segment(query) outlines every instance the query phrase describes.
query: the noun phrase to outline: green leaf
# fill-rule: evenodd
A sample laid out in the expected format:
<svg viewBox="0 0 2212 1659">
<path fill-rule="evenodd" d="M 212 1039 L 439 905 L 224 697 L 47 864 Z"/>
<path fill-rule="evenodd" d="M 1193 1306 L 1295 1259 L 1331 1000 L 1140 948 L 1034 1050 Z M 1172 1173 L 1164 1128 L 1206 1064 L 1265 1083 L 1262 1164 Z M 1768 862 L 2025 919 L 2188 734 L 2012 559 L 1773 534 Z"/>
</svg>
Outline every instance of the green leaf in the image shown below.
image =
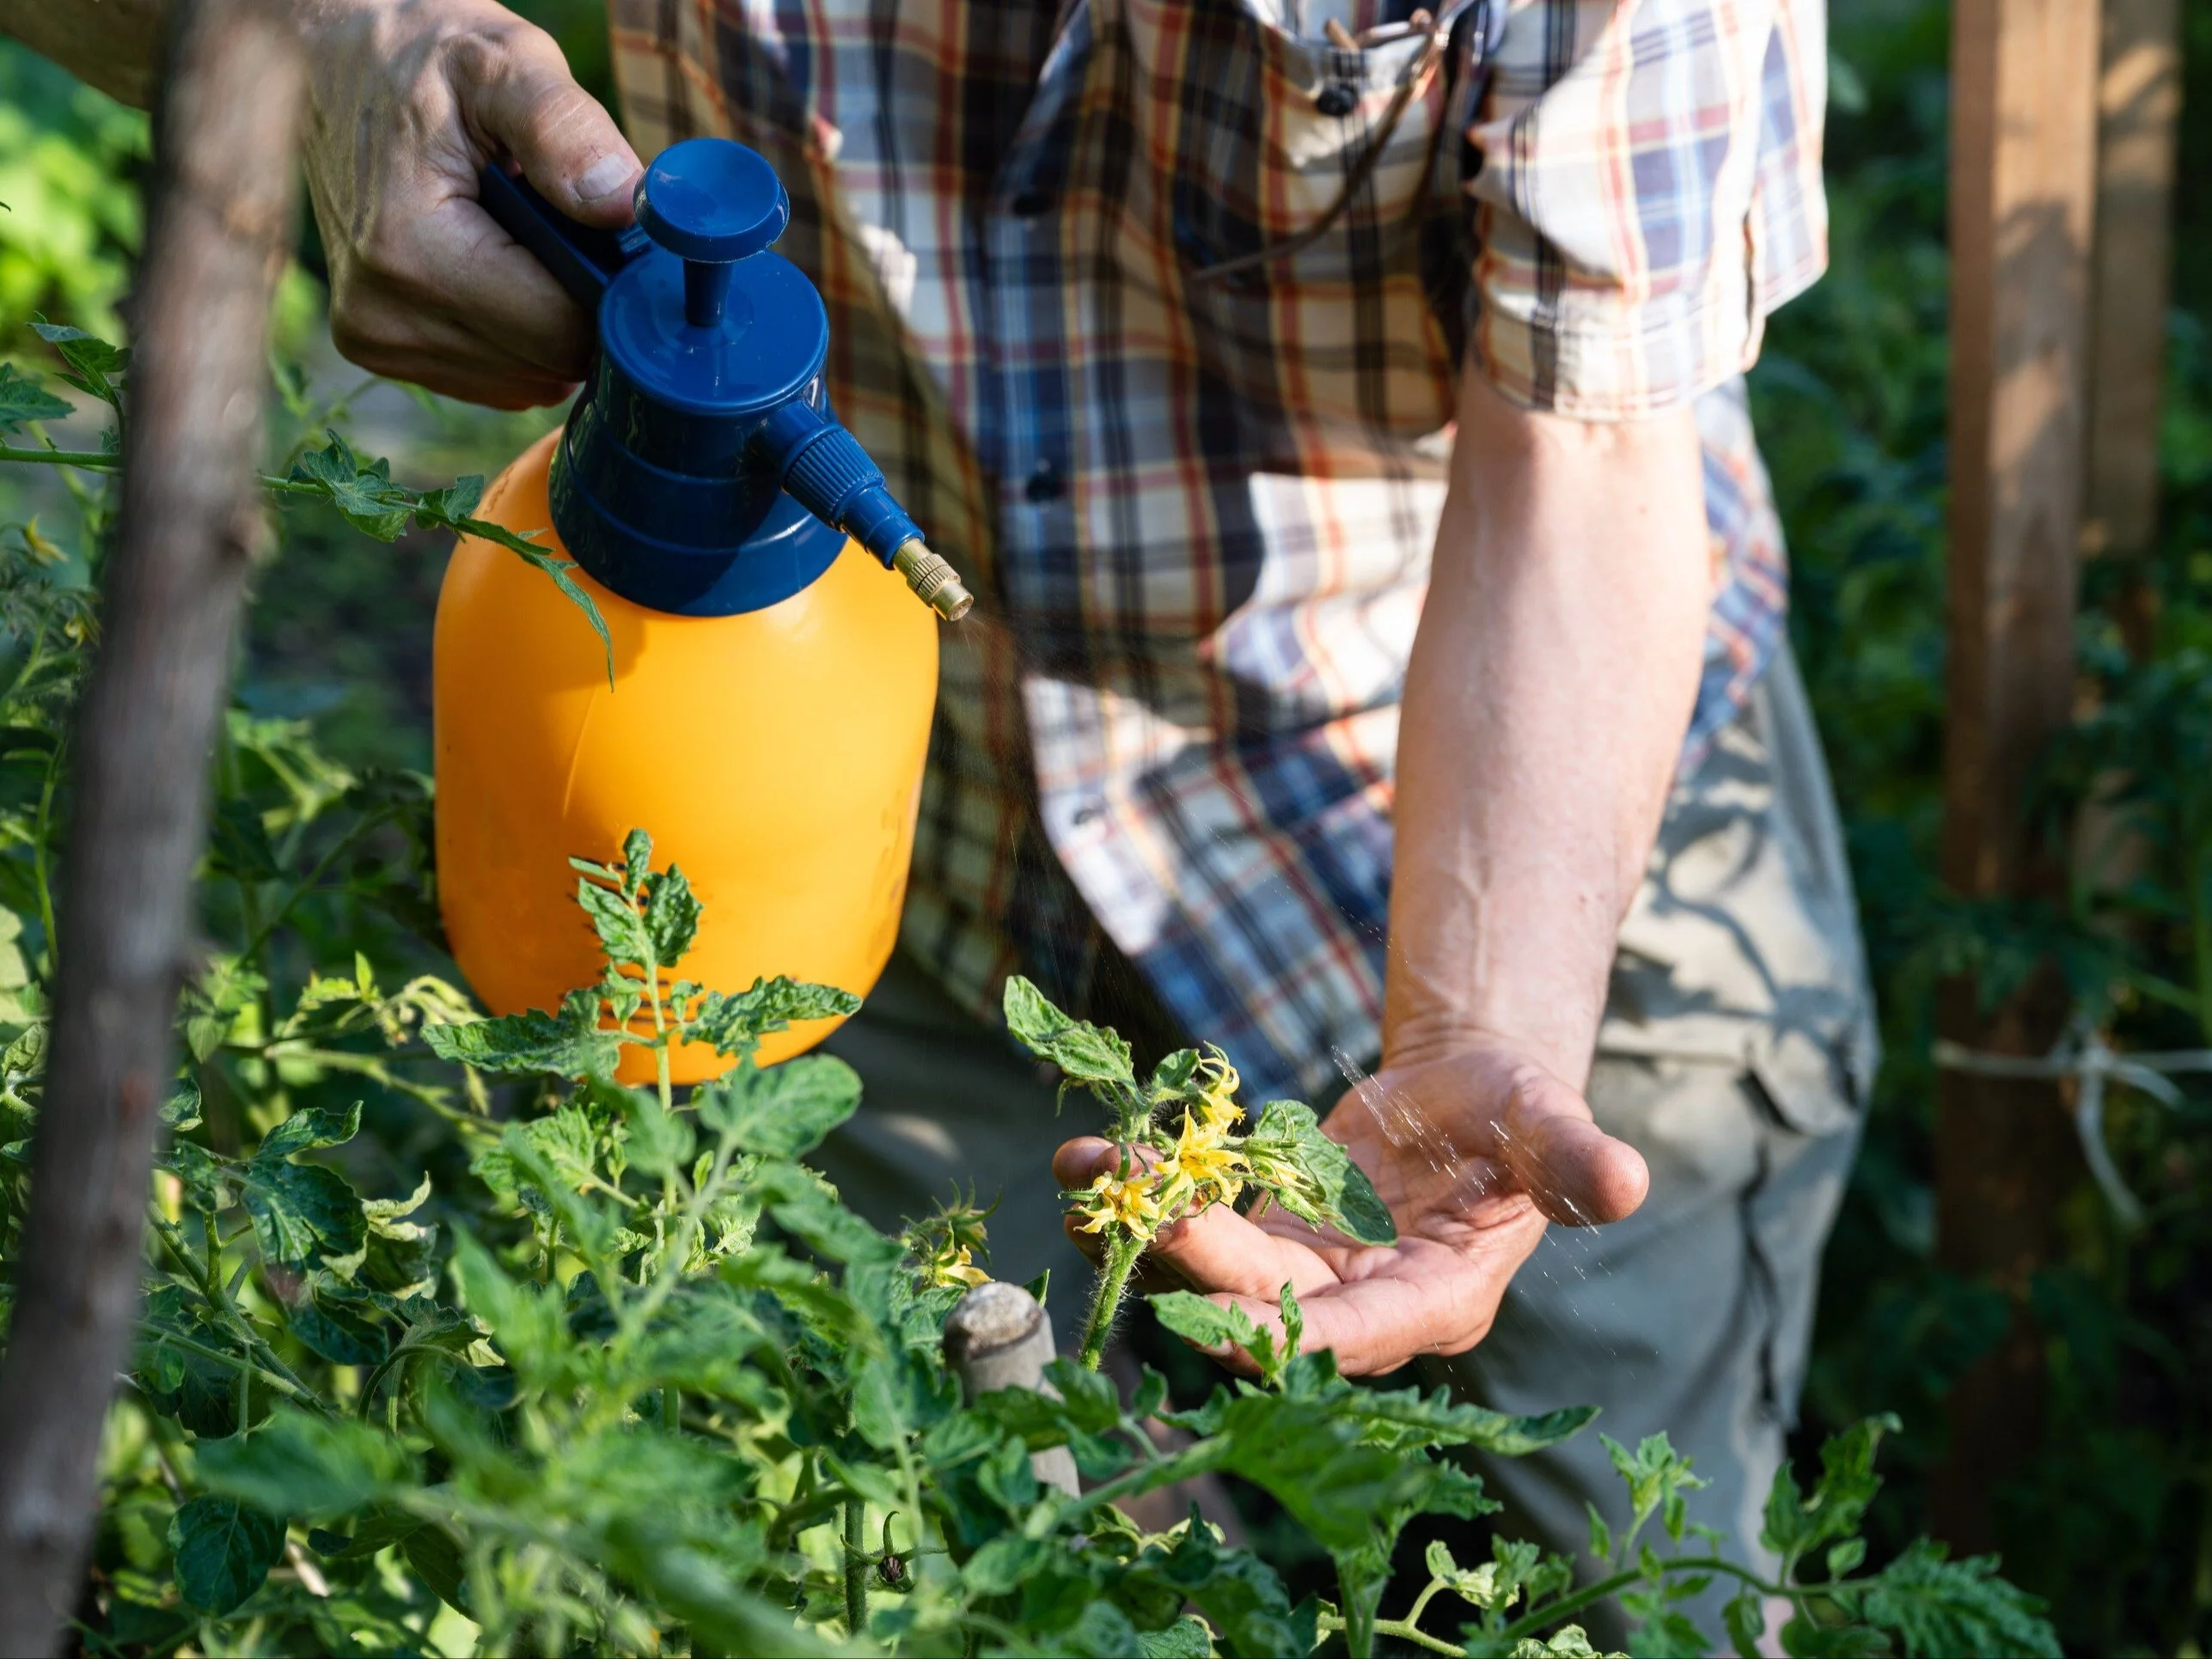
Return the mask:
<svg viewBox="0 0 2212 1659">
<path fill-rule="evenodd" d="M 1388 1245 L 1397 1241 L 1396 1224 L 1364 1172 L 1350 1158 L 1342 1147 L 1323 1133 L 1312 1109 L 1297 1101 L 1278 1101 L 1267 1103 L 1252 1131 L 1241 1143 L 1256 1181 L 1293 1215 L 1317 1227 L 1331 1227 L 1365 1244 Z"/>
<path fill-rule="evenodd" d="M 1249 1355 L 1271 1384 L 1280 1374 L 1282 1358 L 1273 1333 L 1258 1326 L 1241 1307 L 1232 1304 L 1223 1306 L 1189 1291 L 1178 1290 L 1148 1296 L 1147 1300 L 1162 1325 L 1175 1334 L 1206 1351 L 1220 1351 L 1237 1347 Z"/>
<path fill-rule="evenodd" d="M 675 965 L 689 951 L 695 938 L 702 907 L 681 869 L 672 864 L 667 871 L 648 875 L 643 884 L 644 906 L 643 926 L 659 966 L 664 969 Z"/>
<path fill-rule="evenodd" d="M 438 490 L 422 492 L 421 501 L 425 511 L 442 520 L 463 519 L 473 512 L 482 498 L 486 480 L 480 473 L 459 477 L 452 485 Z"/>
<path fill-rule="evenodd" d="M 631 1165 L 651 1175 L 665 1176 L 675 1174 L 689 1162 L 696 1147 L 695 1133 L 688 1120 L 665 1111 L 655 1096 L 640 1091 L 629 1092 L 626 1107 L 629 1131 L 624 1144 Z"/>
<path fill-rule="evenodd" d="M 211 1491 L 272 1512 L 313 1517 L 346 1514 L 404 1485 L 414 1476 L 411 1461 L 398 1442 L 376 1428 L 357 1420 L 322 1418 L 288 1407 L 277 1409 L 262 1427 L 251 1434 L 199 1442 L 195 1466 Z"/>
<path fill-rule="evenodd" d="M 312 1266 L 324 1256 L 344 1256 L 361 1248 L 366 1239 L 366 1223 L 358 1197 L 342 1176 L 327 1168 L 258 1158 L 238 1167 L 241 1200 L 251 1219 L 258 1246 L 266 1259 L 296 1269 Z"/>
<path fill-rule="evenodd" d="M 979 1597 L 1009 1594 L 1048 1563 L 1060 1545 L 1015 1533 L 995 1538 L 976 1551 L 961 1568 L 961 1579 L 969 1591 Z"/>
<path fill-rule="evenodd" d="M 1980 1557 L 1952 1562 L 1943 1544 L 1922 1538 L 1890 1563 L 1854 1600 L 1858 1615 L 1867 1623 L 1895 1633 L 1910 1659 L 1936 1659 L 1951 1655 L 2022 1656 L 2026 1659 L 2056 1659 L 2062 1650 L 2053 1627 L 2041 1616 L 2047 1604 L 1998 1577 L 1995 1557 Z"/>
<path fill-rule="evenodd" d="M 388 1345 L 382 1331 L 366 1315 L 371 1305 L 364 1301 L 339 1298 L 319 1292 L 309 1301 L 290 1311 L 287 1323 L 293 1335 L 313 1351 L 337 1365 L 374 1365 L 385 1358 Z"/>
<path fill-rule="evenodd" d="M 1214 1651 L 1211 1631 L 1204 1619 L 1187 1613 L 1163 1630 L 1137 1632 L 1138 1648 L 1146 1659 L 1210 1659 Z"/>
<path fill-rule="evenodd" d="M 201 1120 L 204 1101 L 201 1089 L 194 1080 L 180 1079 L 162 1106 L 160 1114 L 163 1125 L 174 1133 L 182 1133 L 198 1126 Z M 33 1028 L 43 1031 L 43 1027 Z"/>
<path fill-rule="evenodd" d="M 217 1617 L 229 1613 L 259 1589 L 284 1551 L 285 1522 L 260 1509 L 229 1497 L 202 1496 L 186 1502 L 173 1516 L 168 1534 L 179 1591 L 187 1604 Z"/>
<path fill-rule="evenodd" d="M 254 1155 L 254 1161 L 277 1161 L 299 1152 L 345 1144 L 355 1137 L 360 1126 L 362 1103 L 357 1101 L 344 1113 L 326 1108 L 314 1108 L 296 1113 L 279 1124 L 266 1136 Z"/>
<path fill-rule="evenodd" d="M 635 903 L 626 895 L 584 877 L 579 879 L 576 900 L 593 924 L 604 954 L 612 962 L 644 968 L 648 962 L 651 948 L 649 936 Z"/>
<path fill-rule="evenodd" d="M 791 1023 L 849 1016 L 860 1007 L 860 998 L 840 989 L 779 977 L 758 979 L 749 991 L 733 996 L 711 991 L 705 997 L 687 1035 L 694 1041 L 706 1041 L 724 1055 L 751 1051 L 763 1036 L 785 1029 Z"/>
<path fill-rule="evenodd" d="M 1793 1472 L 1786 1462 L 1777 1472 L 1765 1506 L 1762 1542 L 1792 1563 L 1822 1545 L 1856 1534 L 1881 1483 L 1873 1467 L 1882 1435 L 1897 1430 L 1897 1420 L 1890 1415 L 1867 1418 L 1826 1441 L 1822 1449 L 1823 1473 L 1810 1497 L 1801 1497 Z"/>
<path fill-rule="evenodd" d="M 518 1374 L 528 1378 L 547 1378 L 559 1372 L 571 1343 L 565 1321 L 565 1293 L 557 1285 L 539 1286 L 522 1284 L 510 1277 L 485 1248 L 467 1233 L 455 1231 L 453 1269 L 465 1306 L 490 1328 L 502 1354 Z"/>
<path fill-rule="evenodd" d="M 120 407 L 119 388 L 114 382 L 127 372 L 131 357 L 129 350 L 113 345 L 75 326 L 46 323 L 42 317 L 30 324 L 40 339 L 55 346 L 72 372 L 64 375 L 64 381 L 117 407 Z"/>
<path fill-rule="evenodd" d="M 1762 1638 L 1765 1631 L 1765 1614 L 1758 1595 L 1747 1590 L 1732 1597 L 1723 1607 L 1723 1621 L 1731 1644 L 1739 1659 L 1763 1659 Z"/>
<path fill-rule="evenodd" d="M 489 1072 L 545 1073 L 568 1078 L 612 1077 L 623 1045 L 620 1035 L 601 1028 L 598 992 L 591 988 L 570 991 L 556 1016 L 539 1010 L 458 1024 L 425 1026 L 422 1034 L 426 1045 L 441 1058 Z"/>
<path fill-rule="evenodd" d="M 1010 1033 L 1037 1056 L 1057 1065 L 1071 1082 L 1136 1090 L 1130 1046 L 1116 1033 L 1068 1016 L 1048 1000 L 1031 982 L 1017 974 L 1007 979 L 1003 995 L 1003 1009 Z"/>
<path fill-rule="evenodd" d="M 702 1087 L 694 1096 L 700 1121 L 712 1130 L 730 1136 L 740 1149 L 775 1157 L 797 1158 L 813 1150 L 857 1109 L 861 1094 L 861 1081 L 850 1065 L 835 1056 L 806 1055 L 766 1069 L 743 1064 L 717 1083 Z"/>
<path fill-rule="evenodd" d="M 0 363 L 0 429 L 11 433 L 19 432 L 26 423 L 64 418 L 73 412 L 71 405 L 46 392 L 34 381 L 18 374 L 14 364 Z"/>
<path fill-rule="evenodd" d="M 290 474 L 290 482 L 310 485 L 356 528 L 383 542 L 395 541 L 420 503 L 417 493 L 391 482 L 388 460 L 362 461 L 342 436 L 331 430 L 325 448 L 302 454 Z"/>
<path fill-rule="evenodd" d="M 1656 1511 L 1665 1510 L 1669 1533 L 1679 1538 L 1683 1494 L 1708 1484 L 1692 1472 L 1691 1460 L 1674 1450 L 1665 1433 L 1644 1437 L 1633 1455 L 1608 1436 L 1600 1439 L 1615 1469 L 1628 1485 L 1632 1511 L 1631 1534 Z"/>
</svg>

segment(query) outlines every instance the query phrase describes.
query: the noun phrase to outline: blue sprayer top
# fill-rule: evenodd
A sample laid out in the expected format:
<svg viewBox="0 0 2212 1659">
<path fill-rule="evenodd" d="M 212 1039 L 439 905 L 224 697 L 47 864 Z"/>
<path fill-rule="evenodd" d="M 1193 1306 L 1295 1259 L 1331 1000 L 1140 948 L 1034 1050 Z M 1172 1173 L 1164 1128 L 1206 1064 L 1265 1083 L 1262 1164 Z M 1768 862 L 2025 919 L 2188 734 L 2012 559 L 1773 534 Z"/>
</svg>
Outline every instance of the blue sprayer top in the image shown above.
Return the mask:
<svg viewBox="0 0 2212 1659">
<path fill-rule="evenodd" d="M 638 190 L 635 225 L 616 235 L 562 217 L 522 180 L 489 165 L 480 178 L 483 206 L 596 316 L 600 351 L 555 453 L 549 485 L 554 528 L 571 554 L 596 581 L 623 597 L 662 612 L 711 617 L 759 610 L 799 592 L 828 570 L 850 534 L 950 620 L 965 613 L 969 598 L 950 567 L 926 549 L 920 528 L 890 495 L 882 473 L 829 410 L 822 379 L 829 331 L 822 298 L 802 271 L 769 249 L 790 221 L 789 198 L 771 166 L 755 151 L 727 139 L 696 138 L 669 147 L 651 164 Z"/>
</svg>

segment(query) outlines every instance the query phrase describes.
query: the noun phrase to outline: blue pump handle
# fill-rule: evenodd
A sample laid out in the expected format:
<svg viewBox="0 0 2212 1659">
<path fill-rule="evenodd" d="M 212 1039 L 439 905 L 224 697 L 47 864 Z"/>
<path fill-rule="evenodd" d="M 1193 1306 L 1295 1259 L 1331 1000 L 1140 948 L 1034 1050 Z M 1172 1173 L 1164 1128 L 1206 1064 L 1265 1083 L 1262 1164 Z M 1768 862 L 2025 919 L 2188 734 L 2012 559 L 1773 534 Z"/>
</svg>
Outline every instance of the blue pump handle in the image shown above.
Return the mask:
<svg viewBox="0 0 2212 1659">
<path fill-rule="evenodd" d="M 596 330 L 614 326 L 601 303 L 623 269 L 657 244 L 682 261 L 684 321 L 693 330 L 718 331 L 724 327 L 725 301 L 738 263 L 766 251 L 789 223 L 789 200 L 773 171 L 758 154 L 727 140 L 696 139 L 673 146 L 657 159 L 640 186 L 638 223 L 619 232 L 585 225 L 559 211 L 522 178 L 491 163 L 480 172 L 480 202 L 497 223 L 531 252 L 592 316 Z M 813 406 L 794 382 L 791 397 L 761 420 L 747 447 L 757 461 L 771 468 L 782 491 L 822 523 L 854 538 L 885 566 L 899 570 L 920 596 L 950 620 L 964 614 L 970 600 L 951 570 L 926 549 L 920 528 L 891 496 L 883 473 L 834 417 Z M 560 525 L 559 478 L 556 478 L 556 525 L 588 570 L 607 580 L 613 567 L 594 563 L 595 525 L 608 513 L 595 507 L 573 526 Z M 638 538 L 619 527 L 599 526 L 610 548 L 635 555 Z M 570 494 L 584 487 L 570 479 Z"/>
<path fill-rule="evenodd" d="M 596 316 L 597 307 L 614 274 L 651 244 L 645 231 L 634 225 L 618 233 L 582 223 L 555 209 L 522 176 L 508 174 L 498 162 L 486 164 L 479 174 L 480 205 L 511 237 L 529 249 L 581 306 Z"/>
</svg>

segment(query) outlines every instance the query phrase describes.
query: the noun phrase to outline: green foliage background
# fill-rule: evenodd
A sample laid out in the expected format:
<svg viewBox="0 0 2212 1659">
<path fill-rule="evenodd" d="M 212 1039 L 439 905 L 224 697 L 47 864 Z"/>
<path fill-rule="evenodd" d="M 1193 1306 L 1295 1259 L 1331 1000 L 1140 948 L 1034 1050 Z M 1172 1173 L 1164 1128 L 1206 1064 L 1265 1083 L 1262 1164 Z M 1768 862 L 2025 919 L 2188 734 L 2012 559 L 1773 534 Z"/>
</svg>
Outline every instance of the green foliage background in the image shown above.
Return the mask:
<svg viewBox="0 0 2212 1659">
<path fill-rule="evenodd" d="M 1880 1411 L 1902 1414 L 1901 1474 L 1870 1520 L 1879 1557 L 1919 1530 L 1922 1479 L 1942 1450 L 1941 1390 L 2004 1327 L 2002 1300 L 1934 1266 L 1928 1148 L 1935 1077 L 1928 1057 L 1932 985 L 1941 971 L 1971 965 L 2000 988 L 2054 949 L 2086 1014 L 2119 1047 L 2191 1047 L 2210 1041 L 2212 857 L 2212 197 L 2182 191 L 2164 435 L 2164 528 L 2148 575 L 2160 602 L 2154 660 L 2128 665 L 2108 606 L 2120 572 L 2089 571 L 2081 640 L 2102 711 L 2054 759 L 2032 806 L 2056 827 L 2116 776 L 2134 781 L 2117 810 L 2141 832 L 2144 867 L 2115 889 L 2083 881 L 2069 905 L 1987 912 L 1959 907 L 1934 881 L 1941 737 L 1946 269 L 1943 241 L 1948 15 L 1937 0 L 1856 0 L 1833 18 L 1839 69 L 1830 124 L 1832 274 L 1776 319 L 1753 385 L 1761 433 L 1791 535 L 1794 632 L 1835 771 L 1883 1003 L 1889 1058 L 1829 1270 L 1805 1425 L 1806 1443 Z M 2212 1427 L 2200 1378 L 2212 1372 L 2206 1107 L 2201 1089 L 2172 1109 L 2121 1090 L 2107 1133 L 2150 1223 L 2130 1235 L 2085 1181 L 2068 1211 L 2068 1255 L 2037 1284 L 2058 1427 L 2032 1470 L 2001 1502 L 2007 1573 L 2051 1599 L 2062 1637 L 2077 1651 L 2202 1653 L 2212 1645 Z M 409 533 L 394 550 L 362 541 L 333 513 L 294 512 L 278 564 L 261 580 L 232 729 L 241 790 L 262 791 L 279 841 L 302 801 L 427 761 L 428 620 L 444 555 L 437 537 Z M 145 125 L 11 45 L 0 48 L 0 332 L 16 339 L 34 311 L 103 326 L 127 277 Z M 359 889 L 302 902 L 277 945 L 295 973 L 357 947 L 387 984 L 433 964 L 403 926 L 419 853 L 395 816 L 367 838 L 376 864 Z M 375 388 L 355 408 L 415 482 L 496 469 L 551 417 L 501 417 Z M 466 1177 L 437 1122 L 390 1091 L 373 1096 L 346 1167 L 364 1191 L 405 1192 L 425 1168 L 442 1183 Z M 2212 12 L 2190 8 L 2182 178 L 2212 164 Z M 588 84 L 605 85 L 603 22 L 593 0 L 544 0 L 523 7 L 557 34 Z M 0 472 L 0 521 L 73 511 L 58 481 Z M 282 325 L 288 350 L 314 355 L 317 292 L 309 273 L 288 284 Z M 208 1100 L 209 1121 L 243 1146 L 259 1135 L 247 1098 Z M 254 927 L 215 898 L 211 930 Z M 0 996 L 24 982 L 0 944 Z"/>
</svg>

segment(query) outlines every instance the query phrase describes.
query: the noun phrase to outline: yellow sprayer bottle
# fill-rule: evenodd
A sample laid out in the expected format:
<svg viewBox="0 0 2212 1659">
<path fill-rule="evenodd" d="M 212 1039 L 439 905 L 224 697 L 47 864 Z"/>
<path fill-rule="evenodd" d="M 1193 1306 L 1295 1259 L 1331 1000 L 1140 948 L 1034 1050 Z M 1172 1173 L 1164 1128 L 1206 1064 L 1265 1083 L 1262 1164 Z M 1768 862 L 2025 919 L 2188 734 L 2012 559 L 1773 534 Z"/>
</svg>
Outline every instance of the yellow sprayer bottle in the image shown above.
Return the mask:
<svg viewBox="0 0 2212 1659">
<path fill-rule="evenodd" d="M 938 618 L 964 614 L 968 595 L 885 488 L 883 476 L 827 409 L 822 379 L 828 330 L 822 299 L 799 269 L 768 250 L 790 217 L 782 185 L 758 154 L 729 141 L 698 138 L 663 151 L 640 185 L 636 227 L 618 237 L 574 224 L 496 168 L 483 177 L 485 205 L 597 314 L 600 354 L 567 426 L 527 451 L 489 489 L 479 514 L 571 559 L 612 633 L 612 662 L 584 612 L 512 552 L 466 539 L 456 548 L 439 599 L 435 643 L 437 845 L 442 908 L 452 952 L 477 996 L 496 1014 L 549 1009 L 600 971 L 596 938 L 575 903 L 571 856 L 617 863 L 626 833 L 642 826 L 690 879 L 706 912 L 682 974 L 705 989 L 736 992 L 779 973 L 865 994 L 889 957 L 901 905 L 935 691 Z M 699 1082 L 729 1064 L 700 1045 L 672 1056 L 675 1078 Z M 827 1035 L 828 1022 L 772 1036 L 761 1059 L 786 1058 Z"/>
</svg>

